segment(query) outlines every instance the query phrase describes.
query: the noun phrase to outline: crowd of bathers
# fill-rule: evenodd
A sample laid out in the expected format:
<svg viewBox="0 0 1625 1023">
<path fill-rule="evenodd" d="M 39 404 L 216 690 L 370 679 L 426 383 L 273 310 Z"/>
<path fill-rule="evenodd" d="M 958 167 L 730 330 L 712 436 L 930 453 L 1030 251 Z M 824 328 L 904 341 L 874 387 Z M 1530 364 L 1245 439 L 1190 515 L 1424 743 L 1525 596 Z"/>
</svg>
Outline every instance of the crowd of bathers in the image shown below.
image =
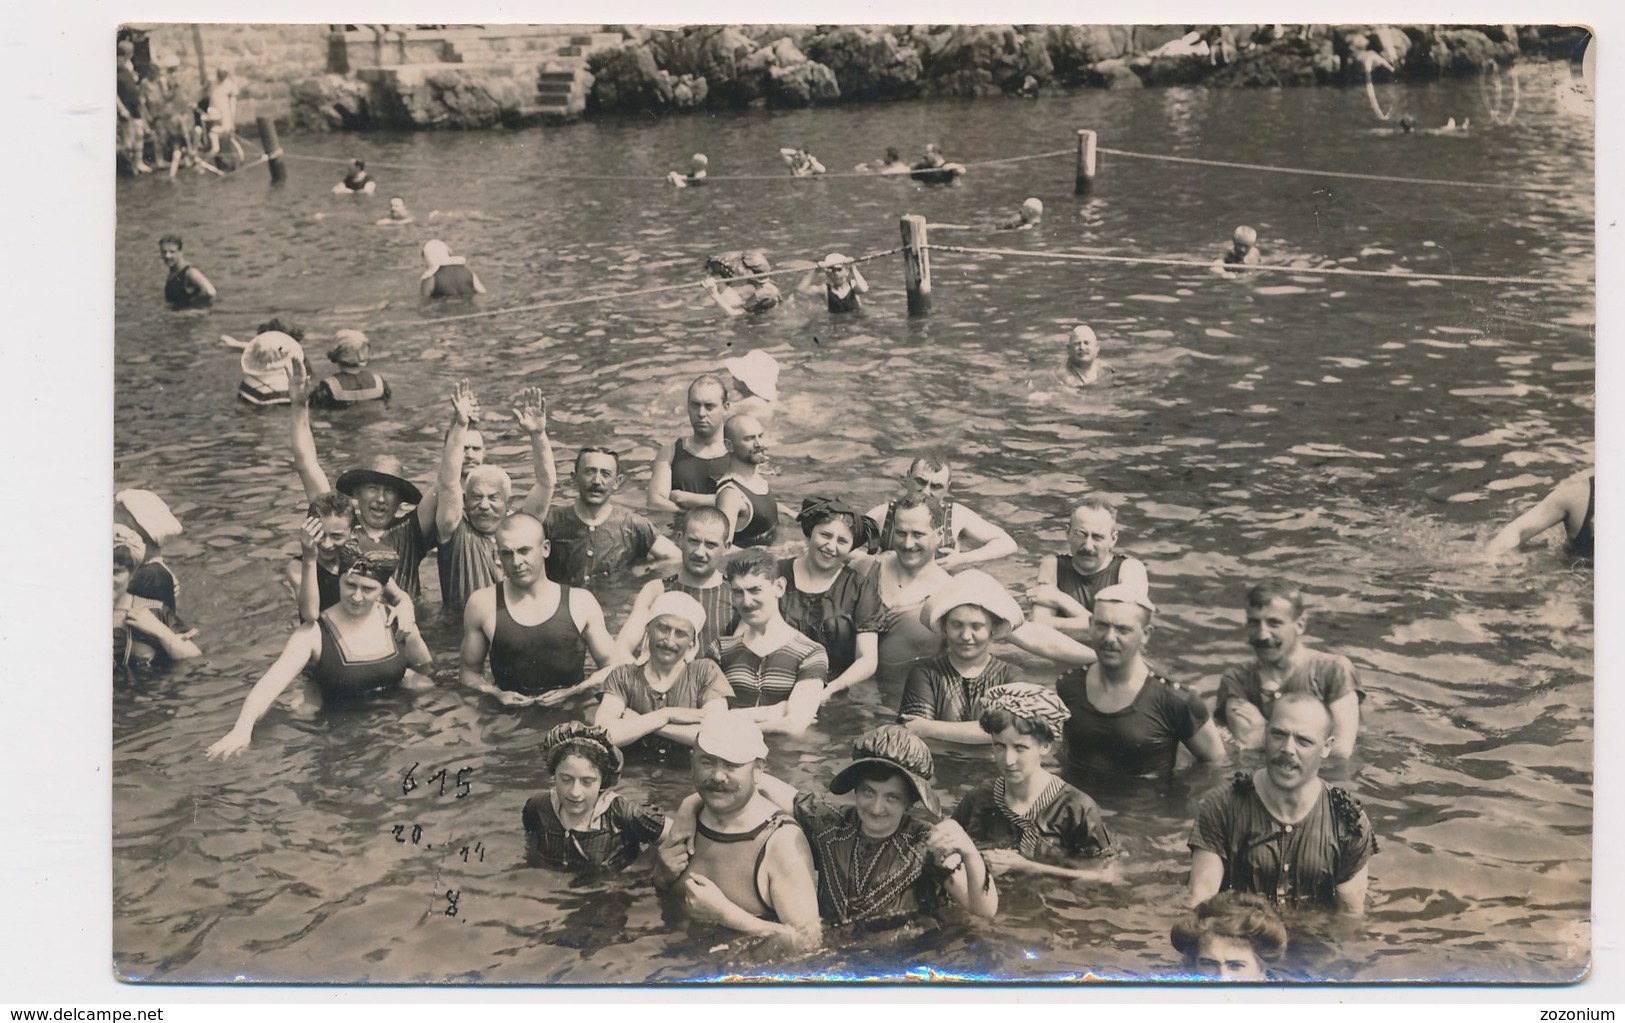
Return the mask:
<svg viewBox="0 0 1625 1023">
<path fill-rule="evenodd" d="M 569 498 L 562 499 L 545 395 L 531 387 L 512 399 L 511 421 L 527 440 L 534 485 L 520 498 L 508 471 L 488 460 L 483 430 L 510 416 L 486 414 L 467 380 L 455 384 L 431 485 L 421 489 L 397 459 L 381 454 L 328 479 L 311 428 L 311 410 L 389 398 L 389 384 L 369 369 L 366 336 L 341 330 L 328 354 L 336 372 L 315 381 L 295 326 L 273 319 L 243 346 L 243 398 L 289 407 L 292 457 L 308 506 L 286 574 L 301 623 L 208 755 L 226 759 L 250 747 L 258 723 L 282 701 L 295 713 L 433 685 L 436 660 L 418 627 L 422 562 L 435 558 L 441 613 L 461 623 L 457 684 L 497 709 L 541 705 L 568 716 L 543 741 L 550 784 L 520 809 L 531 861 L 552 871 L 619 870 L 642 858 L 690 921 L 791 952 L 817 946 L 842 926 L 884 930 L 936 912 L 997 916 L 1000 881 L 1020 873 L 1113 884 L 1120 844 L 1089 794 L 1163 783 L 1187 760 L 1222 765 L 1242 751 L 1262 750 L 1262 762 L 1201 799 L 1189 835 L 1188 905 L 1172 924 L 1172 940 L 1196 973 L 1261 980 L 1287 945 L 1282 912 L 1309 907 L 1362 916 L 1376 835 L 1357 801 L 1319 776 L 1324 760 L 1351 756 L 1360 737 L 1362 685 L 1350 659 L 1310 648 L 1305 595 L 1283 579 L 1256 580 L 1243 601 L 1249 654 L 1224 672 L 1212 702 L 1155 670 L 1145 655 L 1157 619 L 1148 566 L 1119 549 L 1118 507 L 1103 495 L 1082 498 L 1068 517 L 1065 549 L 1044 554 L 1022 601 L 980 566 L 1017 554 L 1015 539 L 953 492 L 953 465 L 941 451 L 917 452 L 893 498 L 864 509 L 851 493 L 779 494 L 764 471 L 779 398 L 778 363 L 756 350 L 692 379 L 685 393 L 689 428 L 661 445 L 650 468 L 645 515 L 614 500 L 627 473 L 615 448 L 589 444 L 572 454 Z M 180 586 L 160 550 L 182 527 L 156 493 L 128 489 L 117 494 L 114 531 L 114 647 L 120 664 L 155 663 L 200 655 L 177 609 Z M 765 770 L 775 743 L 808 736 L 829 701 L 860 685 L 891 695 L 861 734 L 834 736 L 850 754 L 821 791 L 801 790 Z M 760 250 L 720 254 L 708 261 L 707 292 L 729 314 L 755 313 L 779 300 Z M 663 810 L 615 791 L 627 764 L 679 756 L 692 766 L 693 795 Z M 1582 525 L 1574 480 L 1494 541 L 1506 548 L 1561 520 L 1589 557 L 1594 491 L 1587 476 Z M 933 745 L 986 748 L 987 776 L 950 808 L 934 785 Z M 434 240 L 424 245 L 423 297 L 484 291 L 465 261 Z M 166 298 L 175 306 L 208 304 L 215 288 L 165 236 Z M 836 252 L 817 265 L 831 312 L 853 311 L 867 286 L 854 261 Z M 1081 323 L 1065 336 L 1064 383 L 1087 387 L 1104 371 L 1094 330 Z M 642 571 L 652 573 L 618 623 L 607 617 L 599 592 Z M 1222 263 L 1257 263 L 1256 231 L 1242 226 Z M 334 191 L 372 192 L 359 159 Z M 383 223 L 411 221 L 399 198 Z M 1007 644 L 1032 656 L 1019 663 L 1000 655 Z M 814 157 L 789 148 L 791 167 Z"/>
</svg>

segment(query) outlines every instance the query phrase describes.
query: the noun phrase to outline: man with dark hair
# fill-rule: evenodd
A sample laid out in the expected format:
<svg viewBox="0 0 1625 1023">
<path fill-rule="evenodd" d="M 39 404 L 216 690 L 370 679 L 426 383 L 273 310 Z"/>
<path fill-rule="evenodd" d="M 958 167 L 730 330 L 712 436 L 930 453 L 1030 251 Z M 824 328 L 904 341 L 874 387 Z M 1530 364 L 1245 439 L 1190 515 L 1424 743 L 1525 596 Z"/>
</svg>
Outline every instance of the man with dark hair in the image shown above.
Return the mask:
<svg viewBox="0 0 1625 1023">
<path fill-rule="evenodd" d="M 164 290 L 165 301 L 172 308 L 180 309 L 208 307 L 217 295 L 215 287 L 199 269 L 189 263 L 183 253 L 183 240 L 178 234 L 167 234 L 158 241 L 161 257 L 169 271 Z"/>
<path fill-rule="evenodd" d="M 1191 861 L 1189 904 L 1195 907 L 1222 890 L 1257 893 L 1277 903 L 1334 907 L 1356 916 L 1364 915 L 1368 860 L 1378 850 L 1370 822 L 1357 802 L 1340 788 L 1322 783 L 1317 772 L 1332 743 L 1332 716 L 1320 699 L 1304 691 L 1283 695 L 1272 707 L 1264 740 L 1265 766 L 1250 775 L 1238 772 L 1232 782 L 1202 799 L 1190 837 Z"/>
<path fill-rule="evenodd" d="M 730 460 L 723 434 L 729 403 L 726 387 L 718 376 L 709 373 L 697 377 L 688 387 L 686 399 L 691 435 L 670 441 L 661 447 L 653 462 L 648 490 L 649 508 L 671 511 L 714 505 L 718 479 L 727 473 Z"/>
<path fill-rule="evenodd" d="M 943 541 L 936 560 L 939 566 L 948 571 L 1008 556 L 1017 552 L 1016 542 L 1005 530 L 963 505 L 950 500 L 948 495 L 952 478 L 951 464 L 943 453 L 932 448 L 917 454 L 903 479 L 907 494 L 932 496 L 942 503 L 944 512 Z M 897 504 L 895 500 L 873 507 L 867 516 L 882 525 L 873 552 L 890 550 Z M 961 548 L 961 537 L 976 545 L 967 550 Z"/>
<path fill-rule="evenodd" d="M 668 592 L 682 593 L 696 600 L 705 612 L 706 619 L 696 644 L 701 657 L 714 655 L 721 637 L 732 633 L 739 622 L 732 603 L 732 593 L 721 572 L 724 559 L 733 549 L 729 541 L 729 524 L 725 515 L 714 507 L 700 506 L 691 508 L 680 516 L 680 534 L 678 544 L 683 554 L 677 572 L 670 576 L 648 582 L 638 594 L 617 636 L 617 641 L 629 656 L 636 653 L 643 640 L 650 609 L 658 598 Z"/>
<path fill-rule="evenodd" d="M 547 556 L 547 574 L 554 582 L 590 588 L 637 563 L 678 559 L 682 554 L 668 536 L 659 535 L 646 517 L 614 503 L 611 498 L 622 482 L 618 454 L 611 448 L 591 446 L 579 450 L 572 475 L 578 495 L 570 505 L 555 505 L 546 511 L 545 524 L 552 551 Z"/>
<path fill-rule="evenodd" d="M 1029 590 L 1034 620 L 1048 624 L 1065 634 L 1077 637 L 1087 635 L 1095 596 L 1101 589 L 1120 584 L 1143 590 L 1150 587 L 1145 566 L 1136 558 L 1115 552 L 1119 536 L 1117 506 L 1105 497 L 1091 496 L 1081 501 L 1070 517 L 1067 532 L 1068 554 L 1046 557 L 1040 564 L 1037 584 Z"/>
<path fill-rule="evenodd" d="M 824 647 L 784 621 L 779 607 L 786 581 L 779 575 L 777 559 L 768 551 L 757 548 L 740 551 L 728 559 L 723 570 L 740 623 L 737 633 L 721 637 L 718 659 L 734 692 L 729 706 L 761 724 L 763 731 L 801 735 L 812 725 L 822 700 L 829 661 Z"/>
<path fill-rule="evenodd" d="M 1308 693 L 1324 703 L 1333 721 L 1331 755 L 1345 758 L 1353 754 L 1359 727 L 1359 703 L 1363 695 L 1357 672 L 1347 657 L 1317 652 L 1301 644 L 1308 623 L 1302 593 L 1294 584 L 1275 578 L 1250 587 L 1246 597 L 1246 631 L 1256 659 L 1252 662 L 1227 668 L 1220 681 L 1213 718 L 1228 727 L 1241 749 L 1256 749 L 1263 745 L 1266 721 L 1274 701 L 1291 693 Z"/>
</svg>

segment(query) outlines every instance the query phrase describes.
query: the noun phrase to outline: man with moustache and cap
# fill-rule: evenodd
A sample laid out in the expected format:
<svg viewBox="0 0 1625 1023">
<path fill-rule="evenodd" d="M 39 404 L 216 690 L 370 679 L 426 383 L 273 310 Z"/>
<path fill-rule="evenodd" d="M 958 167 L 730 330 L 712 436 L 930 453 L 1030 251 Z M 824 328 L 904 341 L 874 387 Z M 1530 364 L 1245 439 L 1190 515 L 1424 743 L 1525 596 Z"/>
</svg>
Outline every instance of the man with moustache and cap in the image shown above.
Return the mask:
<svg viewBox="0 0 1625 1023">
<path fill-rule="evenodd" d="M 1280 697 L 1272 706 L 1264 740 L 1265 766 L 1251 774 L 1238 773 L 1231 783 L 1202 799 L 1190 837 L 1191 861 L 1189 903 L 1193 908 L 1222 890 L 1259 894 L 1279 904 L 1333 907 L 1355 916 L 1364 915 L 1369 859 L 1378 850 L 1370 822 L 1357 801 L 1337 786 L 1327 785 L 1318 776 L 1319 767 L 1329 752 L 1333 736 L 1332 716 L 1322 701 L 1308 692 L 1293 692 Z"/>
<path fill-rule="evenodd" d="M 1323 701 L 1334 723 L 1330 755 L 1345 758 L 1353 754 L 1359 728 L 1361 689 L 1358 674 L 1348 657 L 1314 651 L 1303 644 L 1308 618 L 1300 588 L 1282 579 L 1269 579 L 1250 588 L 1246 598 L 1246 631 L 1256 660 L 1228 668 L 1221 678 L 1213 716 L 1218 723 L 1227 726 L 1241 749 L 1256 749 L 1263 745 L 1267 718 L 1273 702 L 1289 693 L 1308 693 Z"/>
<path fill-rule="evenodd" d="M 692 776 L 697 791 L 674 816 L 674 830 L 658 848 L 656 883 L 671 889 L 690 920 L 766 938 L 792 949 L 814 948 L 821 939 L 819 907 L 812 853 L 805 836 L 789 814 L 757 790 L 768 748 L 758 725 L 737 713 L 726 712 L 708 716 L 697 731 L 692 758 Z"/>
<path fill-rule="evenodd" d="M 726 712 L 733 691 L 717 662 L 699 656 L 698 638 L 705 628 L 707 614 L 697 601 L 682 592 L 668 591 L 656 598 L 648 609 L 642 655 L 633 663 L 616 666 L 605 679 L 603 696 L 594 717 L 594 724 L 607 729 L 613 743 L 622 747 L 649 738 L 644 747 L 657 754 L 665 752 L 672 744 L 693 745 L 700 724 L 712 713 Z"/>
<path fill-rule="evenodd" d="M 309 502 L 332 489 L 356 500 L 364 547 L 369 543 L 393 549 L 399 557 L 394 582 L 414 600 L 420 595 L 419 564 L 439 540 L 436 524 L 438 494 L 432 490 L 427 496 L 404 477 L 401 463 L 392 456 L 377 455 L 364 466 L 345 471 L 331 488 L 318 459 L 310 423 L 311 380 L 302 360 L 293 361 L 289 373 L 292 442 L 295 466 Z M 467 380 L 460 382 L 451 397 L 454 421 L 466 421 L 476 408 Z M 442 477 L 461 450 L 461 441 L 454 451 L 449 442 L 443 448 L 440 465 Z M 402 512 L 402 505 L 417 506 Z"/>
<path fill-rule="evenodd" d="M 729 409 L 727 389 L 720 377 L 709 373 L 697 377 L 688 387 L 686 402 L 691 431 L 690 435 L 675 439 L 662 446 L 652 464 L 648 493 L 649 508 L 675 512 L 715 504 L 716 480 L 727 472 L 729 458 L 722 431 Z"/>
</svg>

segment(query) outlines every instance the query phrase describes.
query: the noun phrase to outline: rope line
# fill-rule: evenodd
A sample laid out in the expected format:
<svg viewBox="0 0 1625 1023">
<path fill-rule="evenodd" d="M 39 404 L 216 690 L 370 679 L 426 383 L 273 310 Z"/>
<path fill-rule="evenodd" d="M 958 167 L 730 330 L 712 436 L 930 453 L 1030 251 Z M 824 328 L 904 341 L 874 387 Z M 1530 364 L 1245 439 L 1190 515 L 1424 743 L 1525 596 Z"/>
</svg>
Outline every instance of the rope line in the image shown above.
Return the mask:
<svg viewBox="0 0 1625 1023">
<path fill-rule="evenodd" d="M 1392 279 L 1545 285 L 1572 287 L 1586 286 L 1584 282 L 1512 276 L 1492 276 L 1363 270 L 1339 267 L 1322 269 L 1315 269 L 1274 264 L 1255 264 L 1237 268 L 1249 271 L 1281 271 L 1314 275 L 1370 277 Z M 1153 265 L 1210 269 L 1214 263 L 1179 259 L 1076 253 L 1040 253 L 1017 249 L 973 247 L 929 244 L 930 250 L 983 255 L 1011 256 L 1058 261 L 1097 261 L 1139 265 Z"/>
<path fill-rule="evenodd" d="M 632 291 L 555 300 L 493 310 L 487 310 L 441 317 L 394 321 L 368 325 L 369 330 L 448 323 L 501 316 L 573 305 L 631 298 L 703 287 L 703 282 L 696 281 L 658 286 Z M 810 267 L 789 267 L 760 273 L 727 278 L 726 283 L 752 281 L 784 275 L 809 273 Z M 853 264 L 867 262 L 902 252 L 900 246 L 892 249 L 867 253 L 851 260 Z"/>
<path fill-rule="evenodd" d="M 1469 182 L 1456 180 L 1406 177 L 1285 167 L 1154 154 L 1138 153 L 1100 147 L 1097 152 L 1124 157 L 1238 169 L 1372 181 L 1511 191 L 1523 191 L 1556 194 L 1571 194 L 1571 189 L 1543 185 Z"/>
</svg>

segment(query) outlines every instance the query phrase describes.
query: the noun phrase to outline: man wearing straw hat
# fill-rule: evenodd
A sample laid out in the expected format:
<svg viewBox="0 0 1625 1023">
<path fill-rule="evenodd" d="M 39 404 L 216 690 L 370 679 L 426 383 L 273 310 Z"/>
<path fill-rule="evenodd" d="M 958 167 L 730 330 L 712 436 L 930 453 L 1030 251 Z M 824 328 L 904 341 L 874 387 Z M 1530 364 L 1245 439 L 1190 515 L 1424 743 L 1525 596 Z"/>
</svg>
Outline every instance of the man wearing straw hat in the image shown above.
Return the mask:
<svg viewBox="0 0 1625 1023">
<path fill-rule="evenodd" d="M 157 601 L 173 613 L 178 613 L 179 580 L 162 560 L 161 545 L 182 533 L 182 526 L 162 499 L 150 491 L 137 489 L 126 489 L 115 494 L 114 523 L 134 529 L 145 542 L 145 556 L 131 577 L 127 589 L 132 596 Z"/>
<path fill-rule="evenodd" d="M 1181 743 L 1203 763 L 1222 764 L 1228 759 L 1224 744 L 1203 701 L 1196 694 L 1153 672 L 1142 655 L 1150 633 L 1155 607 L 1144 589 L 1119 583 L 1097 592 L 1088 640 L 1099 659 L 1086 669 L 1072 669 L 1057 681 L 1056 691 L 1072 714 L 1063 729 L 1068 780 L 1088 791 L 1100 791 L 1083 782 L 1104 777 L 1111 780 L 1172 775 Z"/>
<path fill-rule="evenodd" d="M 795 950 L 816 947 L 822 936 L 812 854 L 804 834 L 788 813 L 759 791 L 763 762 L 769 751 L 758 725 L 738 713 L 721 713 L 708 716 L 697 732 L 692 759 L 692 776 L 697 792 L 687 798 L 674 818 L 674 828 L 658 848 L 657 883 L 670 888 L 691 920 L 763 937 Z"/>
<path fill-rule="evenodd" d="M 648 490 L 648 503 L 653 510 L 678 511 L 701 506 L 715 506 L 716 479 L 726 473 L 729 459 L 723 435 L 723 426 L 730 410 L 727 388 L 720 377 L 709 373 L 696 377 L 687 390 L 686 403 L 692 433 L 662 445 L 653 462 Z"/>
<path fill-rule="evenodd" d="M 310 423 L 311 380 L 301 359 L 290 364 L 291 433 L 295 467 L 309 501 L 333 489 L 356 500 L 362 533 L 367 540 L 395 551 L 398 559 L 394 580 L 414 601 L 420 596 L 419 563 L 439 542 L 436 525 L 438 495 L 433 489 L 427 496 L 406 478 L 400 460 L 388 455 L 376 455 L 363 466 L 346 470 L 331 488 L 318 459 Z M 466 421 L 477 408 L 467 381 L 461 381 L 451 397 L 454 421 Z M 440 475 L 455 471 L 455 458 L 461 451 L 460 435 L 449 432 L 440 459 Z M 458 445 L 454 451 L 450 443 L 455 435 Z M 416 505 L 403 512 L 402 505 Z"/>
<path fill-rule="evenodd" d="M 944 453 L 926 449 L 915 456 L 902 480 L 908 494 L 933 496 L 942 503 L 944 513 L 943 532 L 944 541 L 935 563 L 947 571 L 1009 556 L 1017 552 L 1019 546 L 1007 532 L 966 506 L 948 498 L 953 476 L 951 466 Z M 882 524 L 875 551 L 891 550 L 896 507 L 896 500 L 873 507 L 868 513 L 869 517 Z M 962 548 L 962 538 L 976 545 L 968 549 Z"/>
</svg>

